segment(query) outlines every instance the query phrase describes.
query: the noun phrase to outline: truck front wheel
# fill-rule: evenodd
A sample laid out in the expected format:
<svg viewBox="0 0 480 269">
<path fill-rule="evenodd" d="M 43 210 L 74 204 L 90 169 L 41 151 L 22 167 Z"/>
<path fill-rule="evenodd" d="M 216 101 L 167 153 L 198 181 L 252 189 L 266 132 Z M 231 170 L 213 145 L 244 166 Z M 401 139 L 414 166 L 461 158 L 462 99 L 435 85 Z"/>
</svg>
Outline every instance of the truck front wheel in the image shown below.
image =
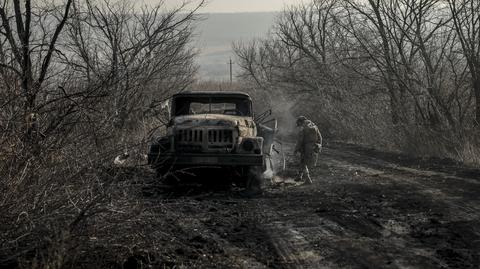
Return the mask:
<svg viewBox="0 0 480 269">
<path fill-rule="evenodd" d="M 247 168 L 246 183 L 246 190 L 251 193 L 257 194 L 262 192 L 263 184 L 262 171 L 261 166 L 251 166 Z"/>
</svg>

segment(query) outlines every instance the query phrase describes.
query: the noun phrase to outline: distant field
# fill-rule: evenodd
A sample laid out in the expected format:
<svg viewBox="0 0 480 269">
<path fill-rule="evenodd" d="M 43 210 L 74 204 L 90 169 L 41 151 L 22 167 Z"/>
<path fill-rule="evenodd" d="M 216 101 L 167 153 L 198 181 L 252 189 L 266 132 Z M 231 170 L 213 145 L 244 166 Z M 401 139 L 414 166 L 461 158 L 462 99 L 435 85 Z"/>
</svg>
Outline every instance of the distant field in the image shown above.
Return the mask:
<svg viewBox="0 0 480 269">
<path fill-rule="evenodd" d="M 232 42 L 243 41 L 247 41 L 264 36 L 270 29 L 273 24 L 276 13 L 272 12 L 264 13 L 222 13 L 204 14 L 204 20 L 199 23 L 196 32 L 196 42 L 195 46 L 200 50 L 200 54 L 196 62 L 200 65 L 199 76 L 202 80 L 227 80 L 229 76 L 227 63 L 230 57 L 234 60 L 234 56 L 231 48 Z"/>
</svg>

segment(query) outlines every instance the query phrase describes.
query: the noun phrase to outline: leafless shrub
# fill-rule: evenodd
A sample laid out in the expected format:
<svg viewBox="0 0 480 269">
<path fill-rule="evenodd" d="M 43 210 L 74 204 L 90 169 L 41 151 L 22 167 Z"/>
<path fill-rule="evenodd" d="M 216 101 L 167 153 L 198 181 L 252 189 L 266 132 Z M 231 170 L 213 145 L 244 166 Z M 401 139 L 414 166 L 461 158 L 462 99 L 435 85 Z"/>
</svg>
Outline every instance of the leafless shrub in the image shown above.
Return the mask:
<svg viewBox="0 0 480 269">
<path fill-rule="evenodd" d="M 128 192 L 133 180 L 123 178 L 128 172 L 127 168 L 115 168 L 111 166 L 115 157 L 126 150 L 135 156 L 132 165 L 144 165 L 141 154 L 149 137 L 164 119 L 158 116 L 163 101 L 168 95 L 189 85 L 196 70 L 193 60 L 195 53 L 190 46 L 194 22 L 198 19 L 196 12 L 203 2 L 193 6 L 186 2 L 168 11 L 161 2 L 158 6 L 138 8 L 131 1 L 98 1 L 94 0 L 76 1 L 27 1 L 12 0 L 0 2 L 0 165 L 0 212 L 2 219 L 0 226 L 0 266 L 14 262 L 22 267 L 59 268 L 75 261 L 75 250 L 85 247 L 76 240 L 92 235 L 88 220 L 94 216 L 121 211 L 122 193 Z"/>
</svg>

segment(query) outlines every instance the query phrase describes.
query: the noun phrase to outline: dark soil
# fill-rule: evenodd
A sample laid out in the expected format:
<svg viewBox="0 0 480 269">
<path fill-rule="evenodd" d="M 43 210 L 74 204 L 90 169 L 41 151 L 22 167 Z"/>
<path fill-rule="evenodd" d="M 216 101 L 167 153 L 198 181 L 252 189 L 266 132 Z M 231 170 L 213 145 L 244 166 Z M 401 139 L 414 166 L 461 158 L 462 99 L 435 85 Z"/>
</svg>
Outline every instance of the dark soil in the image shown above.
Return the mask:
<svg viewBox="0 0 480 269">
<path fill-rule="evenodd" d="M 253 196 L 234 186 L 217 188 L 200 184 L 181 184 L 174 187 L 161 183 L 148 168 L 139 168 L 132 173 L 131 191 L 125 212 L 99 214 L 85 222 L 84 234 L 75 236 L 85 239 L 75 250 L 75 257 L 66 263 L 71 267 L 137 268 L 480 268 L 480 170 L 462 166 L 447 160 L 410 158 L 406 156 L 380 152 L 350 145 L 335 144 L 323 150 L 316 168 L 311 169 L 314 185 L 302 185 L 294 181 L 296 165 L 291 155 L 287 168 L 266 185 L 263 195 Z"/>
</svg>

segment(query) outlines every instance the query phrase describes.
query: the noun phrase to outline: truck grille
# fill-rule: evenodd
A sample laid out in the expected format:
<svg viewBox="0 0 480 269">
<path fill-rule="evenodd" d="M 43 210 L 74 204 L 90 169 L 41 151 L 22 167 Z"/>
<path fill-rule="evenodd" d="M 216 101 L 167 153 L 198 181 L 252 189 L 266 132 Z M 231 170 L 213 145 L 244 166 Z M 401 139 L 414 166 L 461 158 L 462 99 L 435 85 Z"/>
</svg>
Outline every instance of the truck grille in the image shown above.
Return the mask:
<svg viewBox="0 0 480 269">
<path fill-rule="evenodd" d="M 202 143 L 203 141 L 203 130 L 188 129 L 184 129 L 182 130 L 178 130 L 176 136 L 176 141 L 180 143 L 188 142 L 191 143 Z"/>
<path fill-rule="evenodd" d="M 187 129 L 177 129 L 175 133 L 175 143 L 177 151 L 184 152 L 216 152 L 220 151 L 224 152 L 225 150 L 229 151 L 233 149 L 234 145 L 234 133 L 232 129 L 210 129 L 191 128 Z"/>
<path fill-rule="evenodd" d="M 232 130 L 208 130 L 208 142 L 211 143 L 233 143 L 233 134 Z"/>
</svg>

